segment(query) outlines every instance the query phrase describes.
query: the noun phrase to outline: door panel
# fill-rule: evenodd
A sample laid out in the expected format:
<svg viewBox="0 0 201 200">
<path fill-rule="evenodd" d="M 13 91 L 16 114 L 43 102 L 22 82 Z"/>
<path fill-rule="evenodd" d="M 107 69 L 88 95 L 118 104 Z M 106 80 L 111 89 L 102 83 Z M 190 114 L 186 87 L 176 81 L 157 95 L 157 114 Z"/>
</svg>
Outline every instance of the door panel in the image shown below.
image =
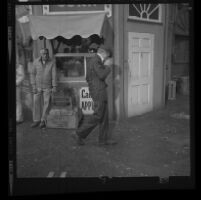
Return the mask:
<svg viewBox="0 0 201 200">
<path fill-rule="evenodd" d="M 128 35 L 129 42 L 128 46 L 129 50 L 128 61 L 129 65 L 128 84 L 128 117 L 139 115 L 152 110 L 153 105 L 153 53 L 154 35 L 145 33 L 137 33 L 129 32 Z"/>
<path fill-rule="evenodd" d="M 141 78 L 148 78 L 149 74 L 149 69 L 150 69 L 149 65 L 150 61 L 150 53 L 142 52 L 141 55 L 142 59 L 141 57 L 141 63 L 142 61 L 140 70 L 141 72 Z"/>
</svg>

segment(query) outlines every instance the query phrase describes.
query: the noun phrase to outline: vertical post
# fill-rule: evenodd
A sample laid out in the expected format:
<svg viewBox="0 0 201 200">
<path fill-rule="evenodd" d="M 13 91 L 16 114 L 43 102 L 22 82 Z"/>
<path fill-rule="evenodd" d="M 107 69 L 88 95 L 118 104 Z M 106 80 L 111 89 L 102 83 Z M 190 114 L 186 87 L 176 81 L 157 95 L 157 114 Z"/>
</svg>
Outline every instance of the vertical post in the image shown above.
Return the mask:
<svg viewBox="0 0 201 200">
<path fill-rule="evenodd" d="M 166 102 L 166 91 L 168 88 L 168 96 L 169 94 L 169 79 L 168 74 L 170 66 L 168 60 L 168 56 L 169 50 L 168 52 L 169 46 L 167 46 L 171 44 L 168 44 L 169 34 L 169 12 L 170 6 L 168 4 L 164 4 L 164 35 L 164 46 L 163 63 L 164 67 L 163 68 L 164 72 L 163 70 L 163 103 L 165 106 Z M 168 98 L 169 100 L 169 97 Z"/>
<path fill-rule="evenodd" d="M 43 36 L 44 48 L 46 48 L 46 38 L 44 37 Z"/>
<path fill-rule="evenodd" d="M 114 119 L 119 122 L 122 114 L 121 112 L 121 108 L 120 97 L 121 97 L 120 92 L 120 87 L 122 88 L 122 86 L 120 86 L 120 84 L 122 76 L 120 73 L 120 69 L 123 65 L 123 38 L 123 27 L 122 29 L 123 24 L 122 21 L 124 20 L 120 17 L 123 16 L 123 5 L 119 5 L 115 4 L 114 6 L 113 19 L 113 24 L 115 36 L 114 37 L 114 66 L 115 64 L 113 77 L 114 85 L 114 91 L 113 95 L 114 106 L 113 111 L 114 109 Z M 121 19 L 123 20 L 121 21 L 120 21 Z"/>
</svg>

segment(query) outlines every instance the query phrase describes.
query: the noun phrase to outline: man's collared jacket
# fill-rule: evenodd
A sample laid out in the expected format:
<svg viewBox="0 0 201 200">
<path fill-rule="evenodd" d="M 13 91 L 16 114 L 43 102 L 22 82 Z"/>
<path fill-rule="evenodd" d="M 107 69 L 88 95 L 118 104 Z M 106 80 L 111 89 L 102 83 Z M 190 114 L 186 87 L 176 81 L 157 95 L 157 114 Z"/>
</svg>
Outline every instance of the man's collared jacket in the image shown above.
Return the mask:
<svg viewBox="0 0 201 200">
<path fill-rule="evenodd" d="M 38 57 L 33 63 L 33 65 L 30 76 L 31 80 L 31 85 L 32 83 L 33 88 L 50 89 L 57 86 L 57 80 L 56 69 L 55 60 L 49 58 L 49 60 L 43 66 L 41 59 L 41 57 Z"/>
<path fill-rule="evenodd" d="M 19 64 L 17 64 L 16 67 L 16 86 L 20 86 L 20 85 L 24 79 L 25 77 L 23 65 Z"/>
<path fill-rule="evenodd" d="M 87 67 L 87 72 L 86 79 L 88 83 L 89 89 L 90 94 L 94 102 L 95 101 L 107 101 L 107 92 L 106 87 L 107 89 L 107 85 L 105 82 L 106 77 L 108 76 L 111 70 L 109 66 L 104 65 L 100 57 L 97 54 L 89 60 Z"/>
</svg>

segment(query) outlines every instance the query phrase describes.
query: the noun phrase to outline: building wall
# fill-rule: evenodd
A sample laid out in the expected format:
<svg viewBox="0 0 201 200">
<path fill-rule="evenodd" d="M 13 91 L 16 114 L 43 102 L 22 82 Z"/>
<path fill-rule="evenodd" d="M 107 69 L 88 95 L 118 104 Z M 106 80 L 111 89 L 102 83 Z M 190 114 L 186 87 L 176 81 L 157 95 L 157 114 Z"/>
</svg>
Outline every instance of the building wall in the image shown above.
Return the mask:
<svg viewBox="0 0 201 200">
<path fill-rule="evenodd" d="M 189 65 L 190 64 L 186 63 L 181 64 L 183 63 L 178 63 L 176 64 L 172 64 L 172 70 L 171 74 L 172 72 L 171 76 L 172 78 L 176 78 L 176 77 L 178 78 L 184 76 L 189 76 Z"/>
<path fill-rule="evenodd" d="M 171 74 L 171 78 L 177 77 L 178 78 L 182 76 L 188 76 L 189 74 L 189 62 L 190 58 L 189 51 L 189 38 L 188 36 L 184 36 L 176 35 L 173 33 L 173 37 L 172 52 L 172 65 Z"/>
<path fill-rule="evenodd" d="M 109 111 L 110 119 L 114 119 L 119 120 L 123 119 L 127 116 L 128 88 L 128 62 L 127 64 L 128 56 L 128 32 L 132 32 L 149 33 L 154 34 L 155 38 L 154 49 L 154 60 L 153 83 L 153 109 L 157 109 L 164 105 L 164 67 L 164 58 L 165 24 L 165 5 L 162 6 L 162 23 L 158 23 L 144 22 L 133 20 L 128 20 L 128 4 L 114 4 L 112 7 L 112 16 L 109 20 L 109 22 L 114 31 L 114 50 L 113 54 L 114 62 L 113 70 L 107 80 L 108 86 L 109 84 L 108 91 L 109 107 Z M 42 15 L 42 6 L 33 6 L 33 15 Z"/>
<path fill-rule="evenodd" d="M 180 83 L 179 79 L 183 76 L 189 76 L 189 67 L 190 69 L 189 62 L 189 31 L 190 33 L 189 26 L 189 22 L 188 18 L 189 16 L 189 12 L 179 12 L 178 9 L 178 4 L 174 3 L 176 4 L 169 4 L 168 7 L 168 41 L 167 46 L 168 50 L 167 55 L 168 59 L 168 63 L 166 77 L 166 89 L 167 87 L 168 81 L 177 79 L 177 92 L 179 91 Z M 183 4 L 179 4 L 180 7 Z"/>
</svg>

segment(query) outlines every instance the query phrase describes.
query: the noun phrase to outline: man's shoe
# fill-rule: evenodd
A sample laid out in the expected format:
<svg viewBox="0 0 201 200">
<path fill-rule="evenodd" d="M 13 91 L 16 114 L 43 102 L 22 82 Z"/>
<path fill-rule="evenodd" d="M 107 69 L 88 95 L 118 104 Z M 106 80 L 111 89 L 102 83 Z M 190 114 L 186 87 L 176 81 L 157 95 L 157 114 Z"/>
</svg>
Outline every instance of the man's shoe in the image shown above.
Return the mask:
<svg viewBox="0 0 201 200">
<path fill-rule="evenodd" d="M 78 145 L 84 145 L 85 144 L 82 138 L 80 137 L 75 133 L 73 134 L 72 135 L 73 139 L 75 140 Z"/>
<path fill-rule="evenodd" d="M 46 125 L 44 121 L 43 120 L 40 124 L 40 126 L 39 126 L 41 129 L 46 127 Z"/>
<path fill-rule="evenodd" d="M 34 128 L 38 126 L 39 126 L 40 122 L 40 121 L 36 122 L 35 122 L 31 124 L 31 127 Z"/>
</svg>

